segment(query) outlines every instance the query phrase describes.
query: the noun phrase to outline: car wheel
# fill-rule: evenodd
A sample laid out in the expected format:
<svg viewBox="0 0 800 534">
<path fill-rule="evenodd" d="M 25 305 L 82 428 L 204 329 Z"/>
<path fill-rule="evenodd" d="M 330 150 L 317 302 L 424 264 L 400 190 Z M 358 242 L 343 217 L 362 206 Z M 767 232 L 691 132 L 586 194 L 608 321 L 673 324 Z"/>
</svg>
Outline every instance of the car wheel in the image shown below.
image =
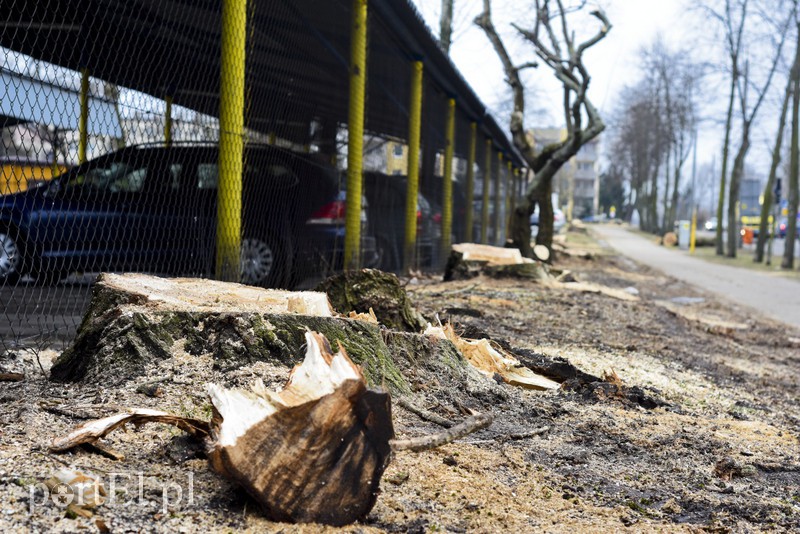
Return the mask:
<svg viewBox="0 0 800 534">
<path fill-rule="evenodd" d="M 4 226 L 0 228 L 0 285 L 8 285 L 16 283 L 23 273 L 25 265 L 24 246 L 18 232 L 12 227 Z"/>
<path fill-rule="evenodd" d="M 266 287 L 276 287 L 282 284 L 285 267 L 285 256 L 273 240 L 249 237 L 242 239 L 240 262 L 241 282 L 245 284 Z"/>
</svg>

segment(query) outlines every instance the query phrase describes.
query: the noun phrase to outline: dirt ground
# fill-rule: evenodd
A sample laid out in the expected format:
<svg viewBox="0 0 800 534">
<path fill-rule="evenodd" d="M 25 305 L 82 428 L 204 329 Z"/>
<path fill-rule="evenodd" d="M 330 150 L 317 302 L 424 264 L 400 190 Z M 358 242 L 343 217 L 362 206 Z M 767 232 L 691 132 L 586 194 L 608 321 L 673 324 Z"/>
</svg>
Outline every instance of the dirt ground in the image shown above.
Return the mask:
<svg viewBox="0 0 800 534">
<path fill-rule="evenodd" d="M 243 387 L 256 375 L 275 388 L 284 381 L 289 369 L 276 363 L 260 362 L 220 375 L 207 358 L 179 355 L 144 379 L 113 389 L 97 384 L 63 384 L 46 381 L 36 359 L 47 369 L 57 352 L 20 352 L 26 380 L 0 383 L 0 531 L 225 532 L 487 532 L 732 531 L 800 531 L 800 333 L 598 248 L 588 236 L 570 233 L 568 246 L 592 251 L 592 260 L 559 255 L 554 268 L 570 270 L 578 280 L 613 288 L 635 300 L 515 279 L 476 279 L 444 283 L 432 278 L 412 280 L 406 290 L 425 317 L 454 322 L 468 337 L 488 336 L 516 352 L 524 362 L 565 363 L 596 377 L 616 374 L 622 382 L 572 380 L 551 392 L 523 391 L 467 370 L 452 370 L 442 365 L 402 366 L 415 392 L 408 398 L 417 406 L 456 421 L 469 409 L 495 414 L 493 426 L 430 452 L 397 454 L 385 474 L 377 504 L 364 522 L 340 529 L 312 525 L 298 526 L 268 522 L 244 493 L 208 470 L 203 451 L 180 431 L 155 425 L 109 436 L 102 445 L 125 457 L 120 461 L 87 449 L 58 455 L 47 452 L 49 441 L 85 420 L 113 413 L 123 407 L 148 407 L 208 419 L 208 402 L 200 385 L 209 379 Z M 40 483 L 65 466 L 92 472 L 103 481 L 109 496 L 91 518 L 76 516 L 51 499 Z M 425 435 L 442 429 L 395 405 L 395 428 L 400 437 Z M 158 383 L 159 395 L 153 397 L 152 383 Z"/>
</svg>

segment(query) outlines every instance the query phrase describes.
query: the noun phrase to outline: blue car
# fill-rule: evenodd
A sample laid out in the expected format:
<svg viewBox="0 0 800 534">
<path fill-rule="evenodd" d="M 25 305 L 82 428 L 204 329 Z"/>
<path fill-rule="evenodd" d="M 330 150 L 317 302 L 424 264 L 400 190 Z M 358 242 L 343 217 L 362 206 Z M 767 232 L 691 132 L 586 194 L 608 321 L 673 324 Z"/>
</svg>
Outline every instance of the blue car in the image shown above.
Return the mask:
<svg viewBox="0 0 800 534">
<path fill-rule="evenodd" d="M 0 197 L 0 285 L 10 284 L 26 273 L 42 283 L 54 282 L 75 271 L 142 271 L 173 275 L 210 276 L 214 273 L 217 211 L 218 151 L 215 145 L 181 144 L 170 146 L 132 146 L 82 164 L 50 182 L 25 192 Z M 268 287 L 290 287 L 306 276 L 341 267 L 344 205 L 335 168 L 310 156 L 267 145 L 247 145 L 245 153 L 242 200 L 241 282 Z M 374 240 L 364 239 L 364 256 L 374 255 Z"/>
</svg>

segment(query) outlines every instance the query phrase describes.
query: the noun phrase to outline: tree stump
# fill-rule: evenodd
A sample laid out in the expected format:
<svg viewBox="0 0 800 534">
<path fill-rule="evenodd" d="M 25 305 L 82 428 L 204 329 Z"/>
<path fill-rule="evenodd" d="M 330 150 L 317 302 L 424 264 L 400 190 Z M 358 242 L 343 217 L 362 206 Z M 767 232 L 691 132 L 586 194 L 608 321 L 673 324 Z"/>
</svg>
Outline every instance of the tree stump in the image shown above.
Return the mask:
<svg viewBox="0 0 800 534">
<path fill-rule="evenodd" d="M 406 382 L 395 365 L 381 335 L 381 327 L 363 321 L 334 317 L 323 293 L 270 290 L 236 284 L 196 279 L 167 279 L 141 274 L 102 274 L 96 282 L 89 305 L 74 341 L 55 362 L 50 377 L 57 381 L 98 381 L 108 385 L 116 385 L 144 375 L 180 350 L 192 355 L 212 354 L 215 369 L 227 370 L 258 361 L 276 361 L 291 367 L 304 352 L 305 332 L 309 329 L 323 334 L 332 343 L 341 343 L 352 359 L 363 367 L 368 381 L 400 391 L 407 389 Z"/>
<path fill-rule="evenodd" d="M 396 275 L 373 269 L 363 269 L 358 271 L 350 271 L 335 275 L 318 284 L 317 290 L 326 293 L 335 310 L 343 314 L 353 313 L 368 313 L 371 308 L 379 322 L 390 329 L 413 332 L 422 332 L 428 322 L 416 311 Z"/>
<path fill-rule="evenodd" d="M 498 247 L 468 243 L 453 245 L 445 270 L 444 277 L 445 281 L 468 279 L 483 275 L 499 278 L 508 277 L 538 280 L 549 280 L 551 277 L 545 263 L 523 257 L 518 249 Z"/>
</svg>

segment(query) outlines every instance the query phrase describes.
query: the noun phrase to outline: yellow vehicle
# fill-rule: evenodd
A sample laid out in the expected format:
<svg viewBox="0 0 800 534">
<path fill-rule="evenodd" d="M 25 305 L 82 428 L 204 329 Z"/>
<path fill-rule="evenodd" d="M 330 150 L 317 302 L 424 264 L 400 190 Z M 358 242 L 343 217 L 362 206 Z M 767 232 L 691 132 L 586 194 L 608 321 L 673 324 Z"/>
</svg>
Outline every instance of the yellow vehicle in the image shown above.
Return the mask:
<svg viewBox="0 0 800 534">
<path fill-rule="evenodd" d="M 13 159 L 7 158 L 2 161 L 2 171 L 0 174 L 0 195 L 5 195 L 27 190 L 29 188 L 51 179 L 62 173 L 68 168 L 62 165 L 55 165 L 51 162 L 42 162 L 23 159 Z"/>
</svg>

